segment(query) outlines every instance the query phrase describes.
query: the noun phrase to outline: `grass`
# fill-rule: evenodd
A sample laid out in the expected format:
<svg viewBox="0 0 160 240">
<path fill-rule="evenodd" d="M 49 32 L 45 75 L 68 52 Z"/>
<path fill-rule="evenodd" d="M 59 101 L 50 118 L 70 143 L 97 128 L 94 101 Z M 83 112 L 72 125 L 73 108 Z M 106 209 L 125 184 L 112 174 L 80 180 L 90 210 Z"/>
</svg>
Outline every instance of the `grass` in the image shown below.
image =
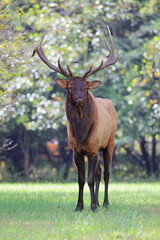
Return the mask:
<svg viewBox="0 0 160 240">
<path fill-rule="evenodd" d="M 92 213 L 90 209 L 90 201 L 88 187 L 85 187 L 85 208 L 83 212 L 74 212 L 77 199 L 77 184 L 36 184 L 29 183 L 25 184 L 0 184 L 0 240 L 86 240 L 134 240 L 160 240 L 160 183 L 111 183 L 109 189 L 110 206 L 107 210 L 101 206 L 96 213 Z M 103 200 L 103 186 L 101 183 L 100 196 L 100 204 Z"/>
</svg>

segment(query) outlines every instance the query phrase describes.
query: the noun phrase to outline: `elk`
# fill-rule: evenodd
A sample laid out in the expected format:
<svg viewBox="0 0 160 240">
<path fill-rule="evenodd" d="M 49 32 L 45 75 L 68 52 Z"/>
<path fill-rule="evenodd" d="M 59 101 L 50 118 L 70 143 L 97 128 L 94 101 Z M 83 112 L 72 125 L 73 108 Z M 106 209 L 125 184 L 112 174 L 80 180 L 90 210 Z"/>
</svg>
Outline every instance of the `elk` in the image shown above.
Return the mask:
<svg viewBox="0 0 160 240">
<path fill-rule="evenodd" d="M 65 109 L 68 121 L 67 131 L 68 135 L 68 142 L 73 150 L 75 163 L 78 171 L 78 181 L 79 189 L 78 200 L 75 211 L 80 211 L 84 209 L 83 196 L 83 192 L 85 181 L 85 156 L 88 156 L 88 185 L 90 190 L 91 206 L 92 211 L 95 211 L 99 205 L 98 195 L 101 176 L 101 169 L 99 159 L 99 152 L 103 151 L 104 173 L 104 197 L 103 206 L 107 207 L 109 204 L 108 197 L 109 167 L 111 163 L 114 146 L 114 140 L 117 127 L 117 119 L 118 119 L 116 111 L 111 100 L 107 99 L 97 98 L 88 90 L 96 89 L 101 83 L 101 81 L 93 81 L 91 82 L 87 81 L 88 77 L 89 77 L 98 71 L 106 68 L 114 64 L 118 59 L 114 52 L 114 45 L 109 27 L 107 25 L 107 28 L 111 44 L 111 48 L 105 38 L 105 44 L 109 52 L 106 60 L 101 62 L 98 66 L 94 68 L 91 66 L 84 73 L 82 77 L 74 76 L 67 63 L 67 69 L 64 69 L 61 64 L 60 59 L 58 59 L 58 66 L 52 64 L 47 58 L 42 48 L 44 37 L 44 35 L 34 51 L 32 57 L 36 51 L 38 55 L 43 62 L 50 68 L 66 77 L 68 80 L 56 79 L 55 81 L 61 88 L 65 88 L 67 90 L 65 106 Z"/>
</svg>

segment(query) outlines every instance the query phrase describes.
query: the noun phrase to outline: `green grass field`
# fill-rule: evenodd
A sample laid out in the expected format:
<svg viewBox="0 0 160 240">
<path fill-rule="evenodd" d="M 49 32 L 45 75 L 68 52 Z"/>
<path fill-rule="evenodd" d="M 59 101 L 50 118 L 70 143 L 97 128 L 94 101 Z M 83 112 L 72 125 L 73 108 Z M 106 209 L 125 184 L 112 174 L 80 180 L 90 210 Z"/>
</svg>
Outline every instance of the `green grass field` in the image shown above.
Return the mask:
<svg viewBox="0 0 160 240">
<path fill-rule="evenodd" d="M 133 240 L 145 239 L 152 240 L 160 240 L 160 183 L 111 183 L 109 189 L 110 208 L 106 209 L 101 206 L 96 213 L 92 213 L 90 209 L 90 200 L 88 187 L 86 183 L 84 200 L 85 208 L 83 212 L 73 212 L 76 205 L 78 188 L 76 184 L 37 184 L 28 183 L 24 184 L 0 184 L 0 240 L 70 240 L 74 239 L 81 240 L 116 240 L 120 239 Z M 101 184 L 100 193 L 100 202 L 102 205 L 103 199 L 103 184 Z"/>
</svg>

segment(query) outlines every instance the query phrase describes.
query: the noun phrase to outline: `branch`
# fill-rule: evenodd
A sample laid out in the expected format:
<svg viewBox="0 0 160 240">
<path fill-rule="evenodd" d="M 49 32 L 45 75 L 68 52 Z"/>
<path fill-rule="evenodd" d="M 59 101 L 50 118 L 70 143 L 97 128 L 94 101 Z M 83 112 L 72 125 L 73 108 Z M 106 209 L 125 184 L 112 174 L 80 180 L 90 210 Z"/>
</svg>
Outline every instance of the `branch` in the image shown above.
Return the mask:
<svg viewBox="0 0 160 240">
<path fill-rule="evenodd" d="M 0 153 L 4 151 L 9 151 L 13 149 L 17 146 L 17 143 L 14 143 L 14 141 L 10 139 L 6 139 L 0 148 Z"/>
<path fill-rule="evenodd" d="M 141 160 L 141 159 L 134 154 L 130 148 L 125 146 L 125 145 L 122 146 L 130 156 L 134 159 L 142 166 L 144 166 L 144 162 L 142 161 Z"/>
</svg>

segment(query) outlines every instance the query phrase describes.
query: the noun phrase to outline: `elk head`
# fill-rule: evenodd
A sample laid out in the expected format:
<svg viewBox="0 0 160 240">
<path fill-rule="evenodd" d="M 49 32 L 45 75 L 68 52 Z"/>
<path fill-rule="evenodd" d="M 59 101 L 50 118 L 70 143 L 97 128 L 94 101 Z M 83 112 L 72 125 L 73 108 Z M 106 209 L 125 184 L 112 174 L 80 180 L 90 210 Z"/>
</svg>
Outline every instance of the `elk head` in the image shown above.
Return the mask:
<svg viewBox="0 0 160 240">
<path fill-rule="evenodd" d="M 83 105 L 87 96 L 88 90 L 89 89 L 94 89 L 98 87 L 101 83 L 100 81 L 95 81 L 91 82 L 85 81 L 87 80 L 82 77 L 72 77 L 72 78 L 66 81 L 65 80 L 57 79 L 56 80 L 57 84 L 61 87 L 67 89 L 70 100 L 73 104 L 79 105 Z"/>
<path fill-rule="evenodd" d="M 108 67 L 108 66 L 112 65 L 117 61 L 119 56 L 115 56 L 114 51 L 114 45 L 110 31 L 109 27 L 107 26 L 108 31 L 111 43 L 111 49 L 109 46 L 105 38 L 105 44 L 109 51 L 109 55 L 107 57 L 106 61 L 101 61 L 101 63 L 96 67 L 94 68 L 93 69 L 91 65 L 88 70 L 85 71 L 82 77 L 74 77 L 72 72 L 67 63 L 67 70 L 64 69 L 61 65 L 60 59 L 58 59 L 58 66 L 56 66 L 49 61 L 43 51 L 42 47 L 42 43 L 44 39 L 45 35 L 42 38 L 40 42 L 37 46 L 32 55 L 33 57 L 36 51 L 37 52 L 41 60 L 50 68 L 56 72 L 60 73 L 61 74 L 67 78 L 67 80 L 57 79 L 56 78 L 56 83 L 62 88 L 63 88 L 67 89 L 68 93 L 69 94 L 71 98 L 73 103 L 77 105 L 83 105 L 84 102 L 87 95 L 88 89 L 96 89 L 101 83 L 101 81 L 93 81 L 91 82 L 87 81 L 87 78 L 98 71 Z"/>
</svg>

